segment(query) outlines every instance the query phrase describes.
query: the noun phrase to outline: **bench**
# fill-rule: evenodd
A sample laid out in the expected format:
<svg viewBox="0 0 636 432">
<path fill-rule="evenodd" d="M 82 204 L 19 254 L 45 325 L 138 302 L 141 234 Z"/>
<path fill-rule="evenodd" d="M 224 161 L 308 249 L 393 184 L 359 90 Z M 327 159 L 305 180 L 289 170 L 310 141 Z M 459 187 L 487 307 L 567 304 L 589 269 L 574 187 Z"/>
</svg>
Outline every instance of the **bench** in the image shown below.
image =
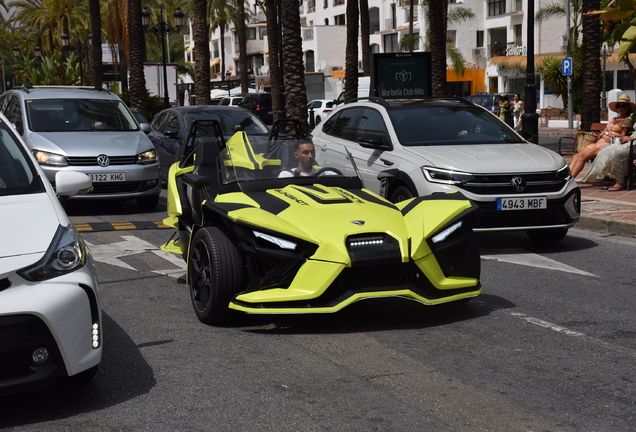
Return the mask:
<svg viewBox="0 0 636 432">
<path fill-rule="evenodd" d="M 579 147 L 579 140 L 583 138 L 584 134 L 588 134 L 593 133 L 595 139 L 597 134 L 597 133 L 602 131 L 606 128 L 606 123 L 593 123 L 590 128 L 590 132 L 577 132 L 576 137 L 563 137 L 559 139 L 558 146 L 558 153 L 563 156 L 570 156 L 578 152 Z M 562 146 L 563 140 L 572 140 L 572 150 L 562 150 Z M 589 142 L 590 139 L 591 138 L 587 138 Z M 590 137 L 593 135 L 588 135 Z"/>
<path fill-rule="evenodd" d="M 560 108 L 546 107 L 548 108 L 543 108 L 540 110 L 540 114 L 541 124 L 543 125 L 547 125 L 550 119 L 560 119 L 561 117 L 562 110 Z"/>
</svg>

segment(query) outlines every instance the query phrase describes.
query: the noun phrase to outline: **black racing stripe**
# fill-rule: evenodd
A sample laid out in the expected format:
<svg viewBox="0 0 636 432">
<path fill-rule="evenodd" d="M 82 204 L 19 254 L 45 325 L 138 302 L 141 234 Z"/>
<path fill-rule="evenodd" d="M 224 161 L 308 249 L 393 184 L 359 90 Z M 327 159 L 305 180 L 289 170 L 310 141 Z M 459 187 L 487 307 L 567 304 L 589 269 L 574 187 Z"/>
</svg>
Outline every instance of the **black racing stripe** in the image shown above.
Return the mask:
<svg viewBox="0 0 636 432">
<path fill-rule="evenodd" d="M 206 206 L 211 209 L 217 212 L 217 213 L 226 214 L 232 211 L 239 210 L 245 208 L 254 208 L 254 206 L 246 204 L 236 203 L 226 203 L 206 202 Z"/>
<path fill-rule="evenodd" d="M 257 202 L 262 210 L 266 211 L 275 215 L 277 215 L 289 207 L 290 207 L 290 203 L 287 202 L 269 193 L 265 192 L 253 192 L 245 194 L 256 202 Z"/>
<path fill-rule="evenodd" d="M 395 210 L 398 210 L 395 205 L 385 200 L 380 199 L 380 198 L 365 191 L 360 189 L 347 190 L 353 194 L 364 200 L 375 204 L 382 205 Z"/>
<path fill-rule="evenodd" d="M 316 202 L 320 204 L 345 204 L 353 202 L 346 197 L 338 198 L 331 198 L 323 199 L 319 196 L 329 193 L 323 189 L 312 186 L 307 186 L 297 187 L 293 185 L 290 187 L 301 193 L 306 197 L 311 199 Z M 316 194 L 307 193 L 304 189 L 313 190 Z"/>
</svg>

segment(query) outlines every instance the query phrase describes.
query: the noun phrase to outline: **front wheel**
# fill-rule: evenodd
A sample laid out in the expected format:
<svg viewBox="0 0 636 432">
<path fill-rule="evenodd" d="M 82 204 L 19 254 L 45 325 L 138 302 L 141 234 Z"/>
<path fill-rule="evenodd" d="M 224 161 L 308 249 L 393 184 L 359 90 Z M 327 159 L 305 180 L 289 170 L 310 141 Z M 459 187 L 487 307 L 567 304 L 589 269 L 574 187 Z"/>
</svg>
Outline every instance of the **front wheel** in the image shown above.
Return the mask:
<svg viewBox="0 0 636 432">
<path fill-rule="evenodd" d="M 569 229 L 565 228 L 549 228 L 547 229 L 527 230 L 526 233 L 531 240 L 537 243 L 542 244 L 552 244 L 560 242 L 566 235 Z"/>
<path fill-rule="evenodd" d="M 399 186 L 401 187 L 396 188 L 394 192 L 391 195 L 390 200 L 392 203 L 396 203 L 407 200 L 413 198 L 413 194 L 411 192 L 408 188 L 404 186 Z"/>
<path fill-rule="evenodd" d="M 221 324 L 231 319 L 232 312 L 228 307 L 231 300 L 244 289 L 242 259 L 236 247 L 226 235 L 219 229 L 215 227 L 202 227 L 195 235 L 191 243 L 187 266 L 188 280 L 193 308 L 200 321 L 207 324 Z"/>
</svg>

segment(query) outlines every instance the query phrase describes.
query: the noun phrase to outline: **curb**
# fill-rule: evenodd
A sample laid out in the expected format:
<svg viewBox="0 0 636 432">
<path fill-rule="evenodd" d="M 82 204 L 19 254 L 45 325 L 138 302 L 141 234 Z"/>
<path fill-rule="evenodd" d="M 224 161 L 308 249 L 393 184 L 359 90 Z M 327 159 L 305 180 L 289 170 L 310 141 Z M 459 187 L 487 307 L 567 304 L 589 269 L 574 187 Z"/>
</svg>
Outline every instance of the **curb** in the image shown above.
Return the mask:
<svg viewBox="0 0 636 432">
<path fill-rule="evenodd" d="M 636 237 L 636 222 L 628 221 L 607 219 L 606 217 L 590 215 L 581 215 L 579 222 L 575 226 L 575 228 L 585 229 L 592 231 L 605 233 L 613 235 L 631 237 Z"/>
</svg>

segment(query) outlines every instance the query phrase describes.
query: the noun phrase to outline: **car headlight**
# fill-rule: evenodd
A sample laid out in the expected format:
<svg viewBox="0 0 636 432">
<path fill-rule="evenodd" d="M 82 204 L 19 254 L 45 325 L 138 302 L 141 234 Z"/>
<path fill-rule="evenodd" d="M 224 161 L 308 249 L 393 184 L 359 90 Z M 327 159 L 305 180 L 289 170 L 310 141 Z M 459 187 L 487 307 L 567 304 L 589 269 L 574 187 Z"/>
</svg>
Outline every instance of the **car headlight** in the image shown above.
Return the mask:
<svg viewBox="0 0 636 432">
<path fill-rule="evenodd" d="M 566 164 L 556 172 L 556 176 L 560 179 L 566 181 L 570 180 L 572 177 L 572 175 L 568 165 Z"/>
<path fill-rule="evenodd" d="M 85 265 L 88 251 L 84 242 L 72 224 L 66 227 L 60 225 L 46 253 L 43 258 L 33 265 L 23 269 L 18 272 L 22 277 L 30 281 L 43 281 L 75 271 Z"/>
<path fill-rule="evenodd" d="M 281 249 L 294 250 L 296 247 L 296 243 L 277 237 L 257 231 L 253 230 L 253 233 L 256 238 L 261 238 L 281 248 Z"/>
<path fill-rule="evenodd" d="M 61 155 L 46 152 L 38 150 L 33 150 L 33 154 L 40 165 L 57 166 L 67 166 L 68 164 L 65 157 Z"/>
<path fill-rule="evenodd" d="M 155 163 L 157 159 L 156 152 L 154 149 L 143 152 L 143 153 L 137 155 L 137 164 L 148 164 Z"/>
<path fill-rule="evenodd" d="M 422 169 L 424 175 L 429 182 L 453 185 L 461 184 L 469 182 L 473 180 L 474 176 L 469 173 L 455 171 L 423 166 Z"/>
</svg>

